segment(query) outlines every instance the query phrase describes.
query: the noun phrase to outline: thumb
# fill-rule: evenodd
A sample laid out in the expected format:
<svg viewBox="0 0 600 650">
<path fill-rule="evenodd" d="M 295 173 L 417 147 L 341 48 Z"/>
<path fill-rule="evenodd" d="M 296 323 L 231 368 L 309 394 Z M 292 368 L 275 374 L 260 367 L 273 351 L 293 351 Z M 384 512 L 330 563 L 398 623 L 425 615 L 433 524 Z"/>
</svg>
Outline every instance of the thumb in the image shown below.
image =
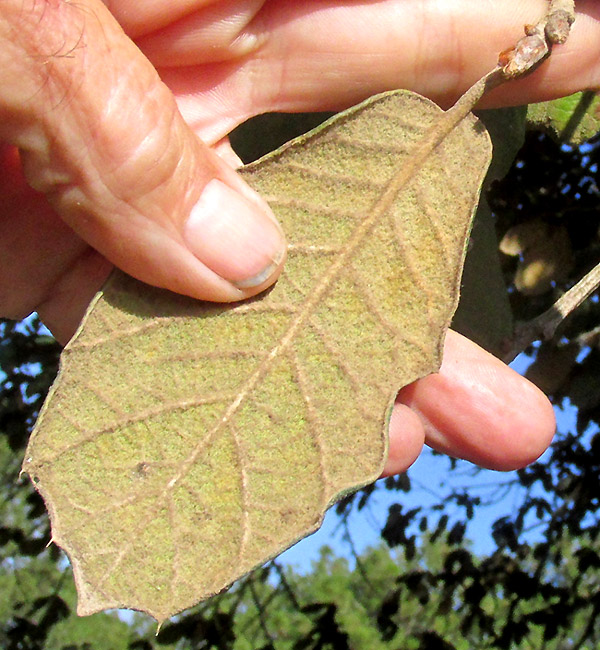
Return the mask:
<svg viewBox="0 0 600 650">
<path fill-rule="evenodd" d="M 120 28 L 101 1 L 87 0 L 74 3 L 52 0 L 24 5 L 21 0 L 4 1 L 0 24 L 0 138 L 19 147 L 25 176 L 33 189 L 43 192 L 59 215 L 89 244 L 125 271 L 143 281 L 200 299 L 232 302 L 255 294 L 270 285 L 279 273 L 285 253 L 284 236 L 267 204 L 186 126 L 172 96 L 151 65 Z"/>
</svg>

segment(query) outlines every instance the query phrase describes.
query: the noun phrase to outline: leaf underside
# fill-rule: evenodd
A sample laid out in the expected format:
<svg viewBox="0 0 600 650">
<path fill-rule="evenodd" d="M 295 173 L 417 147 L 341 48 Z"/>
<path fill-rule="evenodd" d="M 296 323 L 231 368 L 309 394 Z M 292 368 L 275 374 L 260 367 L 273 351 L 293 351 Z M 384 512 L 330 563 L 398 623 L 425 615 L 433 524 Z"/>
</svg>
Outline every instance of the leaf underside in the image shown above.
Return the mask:
<svg viewBox="0 0 600 650">
<path fill-rule="evenodd" d="M 271 203 L 290 241 L 286 270 L 273 289 L 255 299 L 232 305 L 201 303 L 147 286 L 116 272 L 93 303 L 80 330 L 64 351 L 61 371 L 32 436 L 23 466 L 44 498 L 51 516 L 53 540 L 69 554 L 77 583 L 80 615 L 118 606 L 142 610 L 161 621 L 215 593 L 319 527 L 325 509 L 347 492 L 378 478 L 387 455 L 387 424 L 397 389 L 438 369 L 443 338 L 457 302 L 461 268 L 472 215 L 491 152 L 486 132 L 471 114 L 425 152 L 421 139 L 445 114 L 435 104 L 406 90 L 379 95 L 347 111 L 243 171 L 244 178 Z M 426 155 L 418 169 L 413 163 L 417 153 Z M 391 193 L 385 189 L 392 178 L 397 186 Z"/>
</svg>

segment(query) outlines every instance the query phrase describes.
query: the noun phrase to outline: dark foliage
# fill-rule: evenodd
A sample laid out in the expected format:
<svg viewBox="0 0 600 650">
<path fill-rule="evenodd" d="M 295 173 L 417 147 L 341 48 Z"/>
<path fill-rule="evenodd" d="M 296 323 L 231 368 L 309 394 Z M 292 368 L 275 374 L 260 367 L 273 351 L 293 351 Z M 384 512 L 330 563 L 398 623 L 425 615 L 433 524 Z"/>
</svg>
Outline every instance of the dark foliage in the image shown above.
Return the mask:
<svg viewBox="0 0 600 650">
<path fill-rule="evenodd" d="M 60 348 L 53 338 L 43 331 L 41 324 L 37 318 L 18 323 L 7 321 L 0 322 L 0 369 L 4 376 L 0 385 L 0 433 L 7 439 L 12 450 L 18 453 L 22 453 L 40 408 L 57 371 Z"/>
</svg>

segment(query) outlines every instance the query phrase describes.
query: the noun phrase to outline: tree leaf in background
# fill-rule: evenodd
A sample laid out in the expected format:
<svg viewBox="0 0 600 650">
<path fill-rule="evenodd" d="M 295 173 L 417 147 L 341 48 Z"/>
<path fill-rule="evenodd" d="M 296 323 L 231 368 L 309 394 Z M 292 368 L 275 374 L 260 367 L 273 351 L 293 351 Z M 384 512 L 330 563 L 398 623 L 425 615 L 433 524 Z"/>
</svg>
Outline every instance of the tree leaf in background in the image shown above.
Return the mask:
<svg viewBox="0 0 600 650">
<path fill-rule="evenodd" d="M 527 119 L 531 127 L 543 129 L 559 142 L 574 145 L 578 145 L 600 132 L 600 95 L 592 91 L 585 91 L 555 100 L 529 105 L 527 112 Z"/>
<path fill-rule="evenodd" d="M 494 155 L 483 185 L 484 189 L 475 217 L 464 267 L 459 305 L 452 321 L 452 327 L 499 357 L 504 353 L 504 342 L 512 337 L 514 325 L 512 312 L 501 267 L 494 219 L 485 195 L 492 182 L 505 176 L 524 142 L 525 130 L 526 107 L 507 108 L 478 111 L 477 115 L 483 122 L 492 140 Z"/>
<path fill-rule="evenodd" d="M 486 199 L 482 196 L 476 213 L 463 273 L 460 300 L 451 327 L 497 356 L 501 357 L 504 342 L 512 337 L 514 324 L 511 309 L 501 268 L 498 250 L 498 244 L 493 216 Z"/>
<path fill-rule="evenodd" d="M 273 288 L 253 300 L 233 305 L 201 303 L 144 285 L 120 273 L 114 274 L 92 305 L 80 330 L 65 350 L 60 374 L 28 446 L 24 467 L 45 500 L 52 520 L 53 540 L 67 551 L 74 569 L 81 615 L 112 607 L 136 608 L 162 620 L 213 594 L 317 528 L 326 508 L 346 492 L 378 478 L 386 459 L 388 417 L 397 389 L 438 369 L 444 333 L 455 309 L 466 238 L 490 154 L 488 133 L 472 115 L 444 112 L 429 100 L 404 90 L 373 97 L 243 171 L 246 180 L 271 203 L 289 238 L 289 255 L 284 274 Z"/>
</svg>

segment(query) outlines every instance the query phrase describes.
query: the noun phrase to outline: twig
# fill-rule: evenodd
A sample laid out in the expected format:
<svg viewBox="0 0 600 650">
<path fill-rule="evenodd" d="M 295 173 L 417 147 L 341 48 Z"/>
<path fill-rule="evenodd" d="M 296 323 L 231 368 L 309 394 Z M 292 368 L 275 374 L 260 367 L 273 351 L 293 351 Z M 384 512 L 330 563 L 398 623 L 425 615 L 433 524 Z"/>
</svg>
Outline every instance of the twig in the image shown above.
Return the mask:
<svg viewBox="0 0 600 650">
<path fill-rule="evenodd" d="M 548 12 L 536 25 L 525 25 L 525 36 L 512 48 L 501 53 L 499 59 L 499 64 L 502 68 L 503 73 L 507 79 L 515 78 L 533 70 L 549 56 L 553 45 L 564 43 L 568 38 L 571 26 L 575 19 L 575 11 L 574 0 L 549 0 Z"/>
<path fill-rule="evenodd" d="M 415 171 L 420 168 L 435 147 L 472 111 L 485 93 L 504 83 L 532 72 L 551 52 L 553 42 L 546 36 L 545 29 L 549 21 L 553 20 L 557 11 L 564 12 L 564 6 L 569 0 L 552 0 L 548 12 L 535 26 L 525 25 L 525 36 L 519 40 L 514 47 L 501 53 L 496 67 L 472 85 L 442 117 L 426 133 L 420 143 L 419 152 L 412 156 L 409 164 L 403 168 L 403 172 L 393 177 L 386 187 L 380 198 L 371 208 L 371 213 L 376 217 L 387 209 L 400 190 Z M 558 10 L 555 5 L 561 5 Z M 354 249 L 348 247 L 349 252 Z"/>
<path fill-rule="evenodd" d="M 574 342 L 581 347 L 592 346 L 597 345 L 600 340 L 600 324 L 592 329 L 586 332 L 584 332 L 575 337 Z"/>
<path fill-rule="evenodd" d="M 545 28 L 546 36 L 551 43 L 556 44 L 561 44 L 565 42 L 569 35 L 571 26 L 575 20 L 575 0 L 550 0 L 550 4 L 547 22 Z"/>
<path fill-rule="evenodd" d="M 554 305 L 537 317 L 527 322 L 519 323 L 515 326 L 513 335 L 507 343 L 507 348 L 503 356 L 503 360 L 508 363 L 514 359 L 517 355 L 532 343 L 538 340 L 551 340 L 562 321 L 600 287 L 600 264 L 598 264 L 576 284 L 558 299 Z"/>
</svg>

